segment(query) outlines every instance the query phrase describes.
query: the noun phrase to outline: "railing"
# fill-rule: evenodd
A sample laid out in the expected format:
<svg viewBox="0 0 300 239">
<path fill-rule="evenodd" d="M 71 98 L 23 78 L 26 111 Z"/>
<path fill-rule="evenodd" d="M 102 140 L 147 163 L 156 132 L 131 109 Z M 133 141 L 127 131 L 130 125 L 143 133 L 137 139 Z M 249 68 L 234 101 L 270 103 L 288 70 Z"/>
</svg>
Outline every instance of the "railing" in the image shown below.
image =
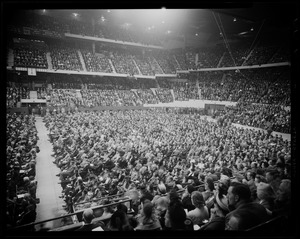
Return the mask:
<svg viewBox="0 0 300 239">
<path fill-rule="evenodd" d="M 16 232 L 25 231 L 29 228 L 38 225 L 42 225 L 48 222 L 57 220 L 65 218 L 74 216 L 78 217 L 79 214 L 81 216 L 85 209 L 82 210 L 79 210 L 73 213 L 68 214 L 53 218 L 37 222 L 27 224 L 18 226 L 13 228 L 8 229 L 8 232 Z M 111 206 L 114 206 L 123 203 L 127 203 L 128 201 L 130 206 L 129 210 L 131 210 L 131 201 L 133 200 L 127 197 L 125 198 L 119 198 L 120 201 L 114 203 L 106 204 L 108 205 L 103 205 L 92 207 L 90 208 L 93 210 L 99 209 Z"/>
<path fill-rule="evenodd" d="M 72 218 L 73 224 L 71 225 L 65 225 L 61 225 L 55 228 L 50 228 L 51 231 L 56 231 L 63 230 L 64 226 L 66 228 L 72 228 L 82 225 L 82 224 L 77 222 L 81 222 L 82 214 L 86 209 L 87 208 L 72 212 L 71 213 L 57 217 L 41 221 L 18 226 L 8 229 L 9 234 L 10 233 L 24 231 L 29 228 L 38 225 L 43 225 L 48 222 L 54 221 L 65 218 L 70 217 Z M 123 193 L 119 194 L 98 198 L 97 201 L 104 200 L 104 199 L 113 198 L 114 201 L 118 199 L 118 202 L 114 202 L 109 204 L 90 207 L 94 212 L 96 209 L 100 209 L 111 206 L 115 206 L 122 203 L 128 203 L 129 207 L 129 211 L 132 211 L 131 205 L 132 201 L 132 199 L 127 196 L 122 198 L 117 197 L 125 194 Z M 177 192 L 180 196 L 186 189 L 187 185 L 182 189 L 177 191 Z M 199 188 L 204 186 L 204 184 L 200 184 L 200 185 L 194 187 L 198 190 Z M 90 202 L 79 203 L 75 205 L 80 205 L 86 203 L 90 203 L 94 201 L 88 201 Z M 167 193 L 162 195 L 160 196 L 166 196 L 169 194 Z M 71 217 L 75 217 L 76 219 L 75 220 Z M 76 225 L 73 227 L 72 225 Z M 77 219 L 79 218 L 80 220 Z"/>
</svg>

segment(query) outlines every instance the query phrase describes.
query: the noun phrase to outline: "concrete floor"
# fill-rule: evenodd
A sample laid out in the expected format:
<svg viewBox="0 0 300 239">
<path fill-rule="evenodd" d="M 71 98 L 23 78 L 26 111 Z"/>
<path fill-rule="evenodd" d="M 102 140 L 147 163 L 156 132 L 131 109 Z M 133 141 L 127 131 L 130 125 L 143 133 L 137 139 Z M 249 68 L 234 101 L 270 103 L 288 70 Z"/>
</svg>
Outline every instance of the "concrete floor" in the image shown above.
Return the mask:
<svg viewBox="0 0 300 239">
<path fill-rule="evenodd" d="M 37 213 L 36 222 L 37 222 L 60 216 L 67 212 L 61 207 L 64 203 L 63 199 L 58 197 L 62 194 L 61 193 L 62 189 L 59 183 L 60 181 L 58 176 L 55 175 L 61 171 L 53 162 L 55 158 L 51 156 L 53 147 L 49 140 L 48 133 L 49 133 L 42 120 L 42 117 L 36 117 L 36 126 L 38 133 L 39 140 L 37 144 L 41 151 L 37 154 L 36 163 L 36 179 L 38 183 L 36 196 L 40 199 L 40 203 L 37 206 Z M 58 226 L 60 224 L 60 220 L 47 222 L 45 225 L 36 225 L 36 230 L 40 230 L 41 226 L 51 228 Z"/>
</svg>

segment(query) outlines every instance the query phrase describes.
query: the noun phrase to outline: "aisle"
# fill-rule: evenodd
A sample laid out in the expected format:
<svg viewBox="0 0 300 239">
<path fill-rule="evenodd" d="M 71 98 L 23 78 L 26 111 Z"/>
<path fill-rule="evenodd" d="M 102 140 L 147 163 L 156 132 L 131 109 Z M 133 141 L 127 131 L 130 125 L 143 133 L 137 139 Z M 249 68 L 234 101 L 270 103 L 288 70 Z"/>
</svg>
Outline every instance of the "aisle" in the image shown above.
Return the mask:
<svg viewBox="0 0 300 239">
<path fill-rule="evenodd" d="M 62 207 L 64 203 L 63 199 L 59 198 L 61 194 L 62 189 L 60 184 L 58 184 L 60 178 L 55 175 L 61 171 L 56 165 L 52 163 L 54 159 L 51 155 L 53 153 L 52 149 L 52 145 L 48 139 L 48 131 L 41 117 L 36 117 L 36 126 L 38 133 L 39 140 L 37 144 L 41 150 L 37 155 L 36 162 L 36 179 L 38 183 L 37 188 L 37 198 L 40 198 L 40 202 L 37 206 L 37 213 L 36 222 L 60 216 L 66 212 Z M 49 222 L 43 226 L 51 228 L 55 226 L 56 222 Z M 36 225 L 36 230 L 40 229 L 40 225 Z"/>
</svg>

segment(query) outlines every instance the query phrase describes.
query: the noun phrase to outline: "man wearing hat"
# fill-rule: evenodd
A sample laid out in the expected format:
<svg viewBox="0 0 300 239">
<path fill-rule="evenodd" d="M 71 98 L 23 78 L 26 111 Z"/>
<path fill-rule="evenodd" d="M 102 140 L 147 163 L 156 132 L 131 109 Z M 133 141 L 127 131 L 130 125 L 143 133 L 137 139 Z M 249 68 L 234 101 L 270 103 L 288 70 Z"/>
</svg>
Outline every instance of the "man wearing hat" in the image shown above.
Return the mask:
<svg viewBox="0 0 300 239">
<path fill-rule="evenodd" d="M 93 222 L 94 217 L 95 218 L 93 210 L 90 208 L 88 209 L 86 209 L 83 213 L 83 225 L 79 228 L 75 230 L 78 231 L 91 231 L 97 228 L 98 229 L 102 228 L 104 227 L 104 223 L 101 221 L 97 222 Z"/>
<path fill-rule="evenodd" d="M 228 202 L 226 196 L 221 194 L 217 193 L 214 198 L 214 206 L 215 207 L 211 208 L 211 216 L 209 222 L 203 225 L 200 229 L 201 230 L 207 230 L 220 231 L 225 230 L 225 217 L 229 211 L 228 206 Z"/>
</svg>

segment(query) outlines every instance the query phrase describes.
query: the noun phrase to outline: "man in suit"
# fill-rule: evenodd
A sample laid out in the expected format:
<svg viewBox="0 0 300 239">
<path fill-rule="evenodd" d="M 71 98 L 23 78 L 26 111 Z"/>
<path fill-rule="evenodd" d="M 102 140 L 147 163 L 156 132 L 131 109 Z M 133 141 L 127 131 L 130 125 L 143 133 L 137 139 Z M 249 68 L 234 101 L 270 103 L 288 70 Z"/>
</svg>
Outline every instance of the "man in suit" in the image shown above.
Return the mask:
<svg viewBox="0 0 300 239">
<path fill-rule="evenodd" d="M 262 223 L 270 219 L 264 206 L 263 206 L 258 203 L 251 201 L 251 192 L 249 186 L 242 183 L 236 182 L 232 182 L 227 192 L 228 205 L 230 212 L 226 215 L 225 224 L 225 230 L 239 230 L 243 231 L 249 228 Z"/>
</svg>

